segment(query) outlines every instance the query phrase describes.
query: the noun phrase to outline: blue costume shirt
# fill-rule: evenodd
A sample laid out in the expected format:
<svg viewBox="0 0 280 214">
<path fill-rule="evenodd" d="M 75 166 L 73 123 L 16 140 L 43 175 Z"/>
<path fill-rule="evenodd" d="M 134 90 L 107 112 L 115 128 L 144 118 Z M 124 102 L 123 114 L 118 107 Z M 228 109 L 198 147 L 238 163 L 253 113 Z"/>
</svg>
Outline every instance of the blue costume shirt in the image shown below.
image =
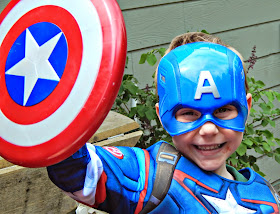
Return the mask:
<svg viewBox="0 0 280 214">
<path fill-rule="evenodd" d="M 48 171 L 50 179 L 70 196 L 76 200 L 96 208 L 112 213 L 139 213 L 143 208 L 149 199 L 153 188 L 157 164 L 156 160 L 159 148 L 163 142 L 159 142 L 146 150 L 138 148 L 122 147 L 94 147 L 89 143 L 72 156 L 60 163 L 53 166 L 48 167 Z M 248 168 L 239 171 L 249 181 L 245 182 L 228 180 L 213 173 L 201 170 L 199 167 L 184 157 L 181 157 L 176 165 L 171 184 L 166 196 L 163 200 L 151 213 L 192 213 L 196 214 L 213 213 L 266 213 L 279 213 L 278 203 L 279 197 L 271 191 L 264 178 Z"/>
</svg>

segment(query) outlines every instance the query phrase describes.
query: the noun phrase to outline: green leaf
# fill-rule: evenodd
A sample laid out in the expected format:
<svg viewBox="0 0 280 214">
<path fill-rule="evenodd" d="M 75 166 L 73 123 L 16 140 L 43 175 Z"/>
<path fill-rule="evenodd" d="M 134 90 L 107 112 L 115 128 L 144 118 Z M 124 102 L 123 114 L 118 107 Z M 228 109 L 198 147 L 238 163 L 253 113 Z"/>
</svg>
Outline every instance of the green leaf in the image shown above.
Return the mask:
<svg viewBox="0 0 280 214">
<path fill-rule="evenodd" d="M 166 51 L 166 48 L 161 48 L 158 50 L 160 55 L 162 56 L 160 57 L 163 57 Z"/>
<path fill-rule="evenodd" d="M 257 111 L 253 108 L 251 108 L 250 111 L 252 113 L 256 113 Z"/>
<path fill-rule="evenodd" d="M 123 94 L 124 88 L 123 83 L 122 83 L 119 90 L 118 95 L 119 96 L 121 96 L 122 92 Z"/>
<path fill-rule="evenodd" d="M 253 141 L 249 140 L 251 139 L 246 139 L 242 141 L 244 142 L 243 143 L 249 146 L 252 146 L 253 145 Z"/>
<path fill-rule="evenodd" d="M 263 177 L 264 177 L 267 175 L 265 174 L 264 173 L 260 171 L 255 171 Z"/>
<path fill-rule="evenodd" d="M 254 134 L 254 130 L 252 126 L 247 126 L 246 129 L 247 133 L 250 135 Z"/>
<path fill-rule="evenodd" d="M 275 154 L 275 159 L 280 165 L 280 154 Z"/>
<path fill-rule="evenodd" d="M 270 152 L 271 151 L 271 147 L 266 143 L 264 141 L 263 146 L 263 147 L 266 151 Z"/>
<path fill-rule="evenodd" d="M 254 171 L 259 171 L 259 167 L 255 164 L 253 164 L 253 167 Z"/>
<path fill-rule="evenodd" d="M 256 83 L 256 82 L 254 78 L 255 77 L 251 77 L 250 79 L 253 85 Z"/>
<path fill-rule="evenodd" d="M 279 102 L 280 102 L 280 93 L 279 93 L 275 91 L 274 90 L 274 94 Z"/>
<path fill-rule="evenodd" d="M 147 61 L 149 65 L 154 66 L 156 64 L 157 60 L 156 56 L 152 53 L 149 53 L 147 56 Z"/>
<path fill-rule="evenodd" d="M 258 93 L 257 93 L 253 95 L 253 99 L 255 103 L 256 102 L 261 98 L 261 95 Z"/>
<path fill-rule="evenodd" d="M 137 112 L 137 108 L 136 107 L 132 107 L 128 115 L 130 118 L 133 118 Z"/>
<path fill-rule="evenodd" d="M 278 138 L 274 138 L 274 139 L 279 146 L 280 146 L 280 139 Z M 279 154 L 280 152 L 280 147 L 279 149 Z"/>
<path fill-rule="evenodd" d="M 241 144 L 236 151 L 240 156 L 242 156 L 246 154 L 247 148 L 244 144 Z"/>
<path fill-rule="evenodd" d="M 255 82 L 256 85 L 261 88 L 265 86 L 265 84 L 260 80 L 259 80 Z"/>
<path fill-rule="evenodd" d="M 153 108 L 149 108 L 145 113 L 145 114 L 147 118 L 147 119 L 151 121 L 151 120 L 155 119 L 156 115 L 155 110 Z"/>
<path fill-rule="evenodd" d="M 273 138 L 273 134 L 268 130 L 264 130 L 263 133 L 264 136 L 268 139 L 272 139 Z"/>
<path fill-rule="evenodd" d="M 263 119 L 261 123 L 262 126 L 264 127 L 268 125 L 269 124 L 269 120 L 267 119 Z"/>
<path fill-rule="evenodd" d="M 131 94 L 136 95 L 139 88 L 132 82 L 130 81 L 125 81 L 123 84 L 124 86 Z"/>
<path fill-rule="evenodd" d="M 264 154 L 264 152 L 260 147 L 256 147 L 254 148 L 256 152 L 260 154 Z"/>
<path fill-rule="evenodd" d="M 276 121 L 270 120 L 269 119 L 269 124 L 273 127 L 275 128 L 276 123 L 274 122 Z"/>
<path fill-rule="evenodd" d="M 229 160 L 227 161 L 231 162 L 232 165 L 236 165 L 238 162 L 238 160 L 233 158 L 229 158 Z"/>
<path fill-rule="evenodd" d="M 263 111 L 267 113 L 270 113 L 271 109 L 272 108 L 268 105 L 264 103 L 260 103 L 259 105 L 261 109 L 262 108 Z"/>
<path fill-rule="evenodd" d="M 210 33 L 208 32 L 204 29 L 200 31 L 203 33 L 208 34 Z"/>
<path fill-rule="evenodd" d="M 143 105 L 137 104 L 136 109 L 137 107 L 137 113 L 138 113 L 140 117 L 144 117 L 145 115 L 145 106 Z"/>
<path fill-rule="evenodd" d="M 116 105 L 119 105 L 117 106 L 121 105 L 122 101 L 121 99 L 117 97 L 115 101 Z"/>
<path fill-rule="evenodd" d="M 144 64 L 147 58 L 147 54 L 145 53 L 141 55 L 139 62 L 139 64 Z"/>
<path fill-rule="evenodd" d="M 128 68 L 128 65 L 127 67 L 129 60 L 128 55 L 126 58 L 125 68 Z"/>
<path fill-rule="evenodd" d="M 266 91 L 264 91 L 265 94 L 270 102 L 272 102 L 274 99 L 274 93 L 270 90 Z"/>
<path fill-rule="evenodd" d="M 269 145 L 269 146 L 274 147 L 272 146 L 276 146 L 276 145 L 271 139 L 268 139 L 267 142 Z"/>
</svg>

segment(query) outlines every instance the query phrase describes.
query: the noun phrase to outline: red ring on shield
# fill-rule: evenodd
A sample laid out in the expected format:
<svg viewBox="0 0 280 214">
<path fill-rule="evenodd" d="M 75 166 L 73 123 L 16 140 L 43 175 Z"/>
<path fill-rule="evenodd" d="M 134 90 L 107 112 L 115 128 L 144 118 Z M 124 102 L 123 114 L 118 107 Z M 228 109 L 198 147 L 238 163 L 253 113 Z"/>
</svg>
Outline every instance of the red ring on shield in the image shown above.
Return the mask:
<svg viewBox="0 0 280 214">
<path fill-rule="evenodd" d="M 124 21 L 119 7 L 116 1 L 112 0 L 104 0 L 100 1 L 94 0 L 86 0 L 92 4 L 96 10 L 102 27 L 102 36 L 103 40 L 101 64 L 93 87 L 88 98 L 83 107 L 71 123 L 61 132 L 50 140 L 34 146 L 19 146 L 7 141 L 0 137 L 0 155 L 9 161 L 16 164 L 29 167 L 42 167 L 54 164 L 68 157 L 78 150 L 92 136 L 102 123 L 112 106 L 116 97 L 120 86 L 126 59 L 126 35 Z M 33 117 L 29 120 L 25 117 L 19 118 L 9 115 L 13 120 L 21 123 L 21 125 L 34 123 L 35 121 L 43 120 L 47 116 Z M 19 2 L 23 3 L 25 1 L 12 0 L 5 9 L 0 16 L 0 24 L 4 20 L 6 16 Z M 59 101 L 50 109 L 42 110 L 38 109 L 39 112 L 46 112 L 50 114 L 64 101 Z M 68 80 L 66 69 L 65 71 L 65 80 L 68 90 L 72 87 L 74 77 L 70 80 Z M 10 113 L 1 99 L 0 110 L 4 109 L 5 115 Z M 3 67 L 0 67 L 0 73 L 1 91 L 4 83 L 2 72 Z M 58 24 L 54 21 L 55 24 L 62 29 L 68 41 L 68 33 L 65 33 L 64 26 Z M 7 40 L 4 42 L 8 49 L 14 40 L 9 41 Z M 82 44 L 72 44 L 73 54 L 76 54 L 74 48 L 78 45 L 80 49 Z M 51 93 L 40 105 L 45 101 L 46 103 L 52 100 Z M 68 92 L 67 90 L 63 96 L 62 100 L 66 99 Z M 67 69 L 71 69 L 71 66 L 80 66 L 80 64 L 73 65 L 69 64 Z M 74 58 L 79 58 L 82 53 L 78 53 Z M 53 92 L 59 91 L 59 84 Z M 30 107 L 36 109 L 34 105 Z M 6 96 L 5 101 L 9 100 Z M 13 108 L 18 109 L 15 106 Z"/>
<path fill-rule="evenodd" d="M 68 44 L 68 57 L 64 72 L 62 77 L 54 91 L 43 101 L 36 105 L 27 107 L 19 105 L 13 101 L 8 92 L 5 83 L 5 69 L 1 71 L 3 77 L 0 82 L 0 90 L 2 93 L 0 100 L 0 108 L 7 118 L 16 123 L 25 125 L 39 122 L 47 118 L 61 106 L 68 96 L 73 86 L 78 75 L 82 58 L 82 48 L 83 48 L 81 32 L 77 23 L 73 16 L 66 10 L 57 6 L 41 6 L 30 11 L 20 18 L 13 26 L 5 38 L 1 46 L 0 53 L 3 59 L 7 59 L 9 51 L 17 38 L 25 29 L 34 24 L 41 22 L 49 22 L 55 24 L 61 29 L 62 29 Z M 5 64 L 6 60 L 0 60 L 0 68 L 5 68 Z M 55 16 L 50 16 L 50 14 L 58 14 Z M 66 22 L 60 20 L 68 20 Z"/>
</svg>

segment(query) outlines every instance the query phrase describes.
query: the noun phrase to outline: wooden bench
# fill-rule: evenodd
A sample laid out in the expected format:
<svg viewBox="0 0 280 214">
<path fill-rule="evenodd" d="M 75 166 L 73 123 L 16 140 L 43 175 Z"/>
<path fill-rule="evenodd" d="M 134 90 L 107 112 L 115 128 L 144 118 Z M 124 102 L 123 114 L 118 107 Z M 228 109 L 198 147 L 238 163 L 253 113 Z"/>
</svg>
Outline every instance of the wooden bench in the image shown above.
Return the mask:
<svg viewBox="0 0 280 214">
<path fill-rule="evenodd" d="M 45 167 L 41 168 L 27 168 L 15 165 L 12 164 L 0 157 L 0 200 L 1 214 L 20 214 L 25 213 L 30 214 L 47 213 L 62 214 L 73 213 L 77 206 L 76 202 L 67 196 L 48 179 L 47 173 Z M 142 134 L 142 131 L 139 131 L 139 125 L 133 120 L 115 112 L 109 112 L 109 113 L 105 120 L 98 130 L 89 141 L 95 145 L 106 146 L 134 146 L 137 142 Z"/>
</svg>

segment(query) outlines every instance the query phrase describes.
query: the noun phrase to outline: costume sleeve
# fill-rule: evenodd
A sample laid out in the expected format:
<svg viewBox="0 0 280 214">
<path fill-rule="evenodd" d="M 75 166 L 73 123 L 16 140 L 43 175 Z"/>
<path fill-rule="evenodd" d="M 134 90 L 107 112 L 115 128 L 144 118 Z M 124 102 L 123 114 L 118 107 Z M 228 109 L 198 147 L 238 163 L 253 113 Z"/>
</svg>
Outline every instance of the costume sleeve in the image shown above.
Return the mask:
<svg viewBox="0 0 280 214">
<path fill-rule="evenodd" d="M 49 176 L 53 183 L 66 192 L 69 196 L 78 201 L 93 207 L 112 213 L 139 213 L 148 200 L 152 190 L 152 186 L 154 178 L 154 174 L 155 162 L 153 156 L 149 151 L 138 148 L 124 147 L 100 147 L 87 144 L 73 155 L 67 159 L 57 164 L 47 168 Z"/>
</svg>

